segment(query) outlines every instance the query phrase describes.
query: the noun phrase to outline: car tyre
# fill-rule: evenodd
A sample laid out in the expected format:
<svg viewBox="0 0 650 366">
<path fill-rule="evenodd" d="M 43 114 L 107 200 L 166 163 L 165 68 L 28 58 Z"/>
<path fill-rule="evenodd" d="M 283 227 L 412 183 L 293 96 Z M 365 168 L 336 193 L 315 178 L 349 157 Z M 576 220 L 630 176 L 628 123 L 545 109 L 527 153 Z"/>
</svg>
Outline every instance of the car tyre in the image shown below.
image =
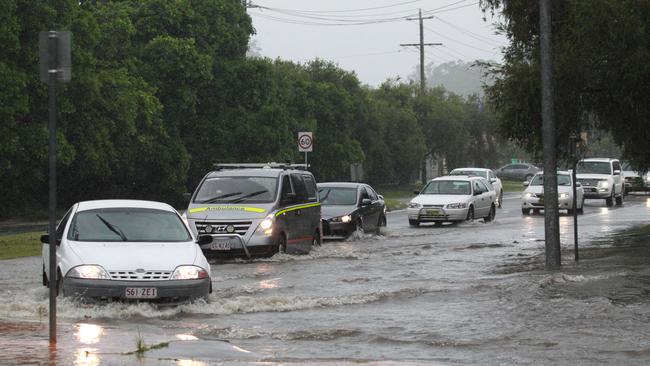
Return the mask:
<svg viewBox="0 0 650 366">
<path fill-rule="evenodd" d="M 312 244 L 312 247 L 319 246 L 321 245 L 320 234 L 318 230 L 314 233 Z"/>
<path fill-rule="evenodd" d="M 530 214 L 530 210 L 526 208 L 522 208 L 521 210 L 523 215 L 528 215 Z"/>
<path fill-rule="evenodd" d="M 356 222 L 355 229 L 354 231 L 357 231 L 363 234 L 365 232 L 363 228 L 363 223 L 360 217 Z"/>
<path fill-rule="evenodd" d="M 60 270 L 58 270 L 57 273 L 57 281 L 56 290 L 57 296 L 65 297 L 65 291 L 63 277 Z"/>
<path fill-rule="evenodd" d="M 484 217 L 483 219 L 485 223 L 487 223 L 493 221 L 495 217 L 496 210 L 494 204 L 492 204 L 488 216 Z"/>
<path fill-rule="evenodd" d="M 280 233 L 278 240 L 276 253 L 286 253 L 287 245 L 287 241 L 286 237 L 284 233 Z"/>
<path fill-rule="evenodd" d="M 49 281 L 46 274 L 45 270 L 45 266 L 43 263 L 42 274 L 42 283 L 45 287 L 49 288 Z"/>
<path fill-rule="evenodd" d="M 621 195 L 615 198 L 615 201 L 617 206 L 621 206 L 623 203 L 623 193 L 621 193 Z"/>
<path fill-rule="evenodd" d="M 502 208 L 503 194 L 503 190 L 500 190 L 498 200 L 498 208 Z"/>
<path fill-rule="evenodd" d="M 470 221 L 470 222 L 474 220 L 474 210 L 473 206 L 469 205 L 471 206 L 469 207 L 466 219 L 466 221 Z"/>
<path fill-rule="evenodd" d="M 581 214 L 585 213 L 584 212 L 584 197 L 581 202 L 581 204 L 578 209 L 578 213 Z"/>
<path fill-rule="evenodd" d="M 413 220 L 409 219 L 409 225 L 413 227 L 418 227 L 420 223 L 418 220 Z"/>
<path fill-rule="evenodd" d="M 612 190 L 612 193 L 610 197 L 606 198 L 606 206 L 610 207 L 613 206 L 613 203 L 614 199 L 613 201 L 614 194 Z"/>
</svg>

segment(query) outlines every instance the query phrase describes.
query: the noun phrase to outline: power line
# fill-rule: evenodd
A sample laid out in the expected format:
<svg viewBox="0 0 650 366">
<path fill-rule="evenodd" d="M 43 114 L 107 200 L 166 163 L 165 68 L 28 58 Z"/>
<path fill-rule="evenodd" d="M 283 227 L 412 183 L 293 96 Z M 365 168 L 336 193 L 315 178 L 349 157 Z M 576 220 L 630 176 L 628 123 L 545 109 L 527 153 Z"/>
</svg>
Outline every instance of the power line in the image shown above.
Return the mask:
<svg viewBox="0 0 650 366">
<path fill-rule="evenodd" d="M 450 27 L 455 29 L 460 32 L 465 34 L 473 38 L 482 42 L 486 42 L 491 43 L 496 46 L 501 46 L 503 45 L 494 40 L 490 38 L 483 36 L 462 28 L 458 26 L 446 21 L 440 17 L 436 17 L 436 19 Z"/>
<path fill-rule="evenodd" d="M 494 54 L 498 53 L 493 50 L 489 50 L 474 46 L 455 39 L 447 36 L 434 30 L 427 27 L 425 27 L 425 29 L 432 33 L 444 38 L 445 38 L 451 41 L 467 47 L 475 49 L 480 51 L 487 52 Z"/>
<path fill-rule="evenodd" d="M 307 13 L 346 13 L 363 11 L 383 9 L 407 4 L 414 3 L 422 1 L 423 0 L 410 0 L 412 1 L 407 1 L 393 4 L 389 5 L 367 8 L 356 9 L 338 10 L 308 10 L 290 9 L 274 8 L 280 10 L 291 11 Z M 249 7 L 259 7 L 261 6 L 249 4 Z"/>
</svg>

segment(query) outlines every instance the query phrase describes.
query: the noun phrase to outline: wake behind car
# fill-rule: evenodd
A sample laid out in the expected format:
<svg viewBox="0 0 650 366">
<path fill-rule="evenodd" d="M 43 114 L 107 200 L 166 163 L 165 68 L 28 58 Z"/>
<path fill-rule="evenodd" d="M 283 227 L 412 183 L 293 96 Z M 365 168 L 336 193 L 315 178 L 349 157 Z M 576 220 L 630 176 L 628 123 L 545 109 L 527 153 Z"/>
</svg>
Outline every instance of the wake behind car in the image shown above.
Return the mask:
<svg viewBox="0 0 650 366">
<path fill-rule="evenodd" d="M 208 234 L 214 238 L 212 243 L 200 246 L 207 258 L 219 258 L 269 256 L 279 252 L 298 253 L 306 253 L 321 242 L 321 209 L 317 194 L 315 178 L 303 164 L 285 164 L 268 163 L 264 164 L 217 164 L 215 170 L 206 174 L 191 197 L 188 209 L 185 214 L 191 230 L 198 235 Z"/>
<path fill-rule="evenodd" d="M 448 175 L 472 175 L 484 178 L 489 182 L 496 192 L 497 196 L 497 207 L 502 208 L 503 192 L 503 186 L 501 181 L 491 169 L 479 168 L 470 168 L 457 168 L 451 171 Z"/>
<path fill-rule="evenodd" d="M 70 208 L 56 229 L 57 245 L 56 265 L 58 273 L 56 283 L 52 283 L 49 271 L 49 235 L 42 235 L 43 282 L 45 286 L 56 286 L 59 295 L 85 298 L 174 301 L 201 297 L 206 298 L 211 290 L 210 267 L 193 236 L 176 211 L 167 204 L 148 201 L 124 200 L 97 200 L 77 203 Z M 210 236 L 201 238 L 198 242 L 210 242 Z"/>
<path fill-rule="evenodd" d="M 478 217 L 482 217 L 486 223 L 495 218 L 496 192 L 488 187 L 488 183 L 484 178 L 473 176 L 446 176 L 432 179 L 410 202 L 407 209 L 408 218 L 410 226 L 416 226 L 424 222 L 434 222 L 438 224 L 445 222 L 452 222 L 471 221 Z"/>
<path fill-rule="evenodd" d="M 317 185 L 320 199 L 323 231 L 324 236 L 344 238 L 359 230 L 364 232 L 379 231 L 380 227 L 386 226 L 386 208 L 383 196 L 377 194 L 373 188 L 366 184 L 342 182 L 333 183 L 321 183 Z"/>
<path fill-rule="evenodd" d="M 522 214 L 529 215 L 531 208 L 534 213 L 539 213 L 540 210 L 544 209 L 544 177 L 543 173 L 538 173 L 527 183 L 527 187 L 522 193 Z M 557 171 L 558 193 L 558 208 L 567 210 L 568 214 L 572 214 L 574 209 L 573 204 L 573 185 L 571 173 L 567 171 Z M 583 213 L 584 201 L 584 192 L 581 185 L 578 181 L 576 184 L 576 197 L 577 209 L 579 213 Z"/>
</svg>

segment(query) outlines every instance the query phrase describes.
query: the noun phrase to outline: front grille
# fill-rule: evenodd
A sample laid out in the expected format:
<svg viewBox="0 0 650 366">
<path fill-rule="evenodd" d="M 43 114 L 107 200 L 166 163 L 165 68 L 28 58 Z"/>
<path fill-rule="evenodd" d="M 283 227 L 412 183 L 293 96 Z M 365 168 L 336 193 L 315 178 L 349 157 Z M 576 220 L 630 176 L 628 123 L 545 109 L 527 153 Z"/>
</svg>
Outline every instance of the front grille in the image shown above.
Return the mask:
<svg viewBox="0 0 650 366">
<path fill-rule="evenodd" d="M 444 205 L 429 204 L 429 205 L 426 204 L 422 206 L 425 208 L 442 208 Z"/>
<path fill-rule="evenodd" d="M 151 281 L 166 280 L 170 278 L 172 274 L 172 271 L 148 271 L 142 272 L 123 270 L 114 270 L 109 272 L 111 279 L 115 280 L 138 281 Z"/>
<path fill-rule="evenodd" d="M 588 186 L 597 187 L 600 180 L 598 179 L 578 179 L 578 183 L 579 182 L 584 186 Z"/>
<path fill-rule="evenodd" d="M 243 236 L 247 233 L 252 223 L 251 221 L 234 221 L 230 222 L 220 221 L 210 221 L 198 222 L 194 223 L 199 234 L 206 234 L 205 229 L 207 225 L 213 226 L 213 231 L 209 234 L 231 234 L 225 229 L 231 224 L 234 228 L 234 233 Z"/>
</svg>

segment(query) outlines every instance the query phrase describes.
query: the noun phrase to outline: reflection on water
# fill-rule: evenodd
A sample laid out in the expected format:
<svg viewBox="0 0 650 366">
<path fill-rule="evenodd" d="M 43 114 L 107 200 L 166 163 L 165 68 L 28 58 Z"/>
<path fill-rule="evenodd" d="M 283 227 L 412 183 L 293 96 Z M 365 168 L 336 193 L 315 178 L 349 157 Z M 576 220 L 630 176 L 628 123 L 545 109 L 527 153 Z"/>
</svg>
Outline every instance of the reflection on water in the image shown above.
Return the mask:
<svg viewBox="0 0 650 366">
<path fill-rule="evenodd" d="M 74 363 L 75 366 L 96 366 L 100 365 L 100 360 L 96 352 L 96 349 L 88 348 L 84 348 L 76 350 L 76 357 Z"/>
<path fill-rule="evenodd" d="M 202 361 L 194 360 L 183 359 L 179 359 L 176 364 L 179 366 L 207 366 L 208 364 Z"/>
<path fill-rule="evenodd" d="M 274 279 L 263 280 L 259 282 L 259 288 L 262 289 L 274 289 L 279 287 L 279 284 L 280 278 L 272 278 Z"/>
<path fill-rule="evenodd" d="M 650 198 L 647 198 L 646 201 L 646 205 L 644 205 L 648 208 L 650 208 Z"/>
<path fill-rule="evenodd" d="M 102 335 L 103 335 L 104 331 L 102 327 L 98 325 L 81 323 L 77 325 L 77 330 L 75 335 L 79 342 L 83 344 L 95 344 L 99 342 Z"/>
<path fill-rule="evenodd" d="M 185 341 L 194 341 L 199 339 L 197 337 L 190 334 L 177 334 L 176 337 L 178 340 Z"/>
</svg>

